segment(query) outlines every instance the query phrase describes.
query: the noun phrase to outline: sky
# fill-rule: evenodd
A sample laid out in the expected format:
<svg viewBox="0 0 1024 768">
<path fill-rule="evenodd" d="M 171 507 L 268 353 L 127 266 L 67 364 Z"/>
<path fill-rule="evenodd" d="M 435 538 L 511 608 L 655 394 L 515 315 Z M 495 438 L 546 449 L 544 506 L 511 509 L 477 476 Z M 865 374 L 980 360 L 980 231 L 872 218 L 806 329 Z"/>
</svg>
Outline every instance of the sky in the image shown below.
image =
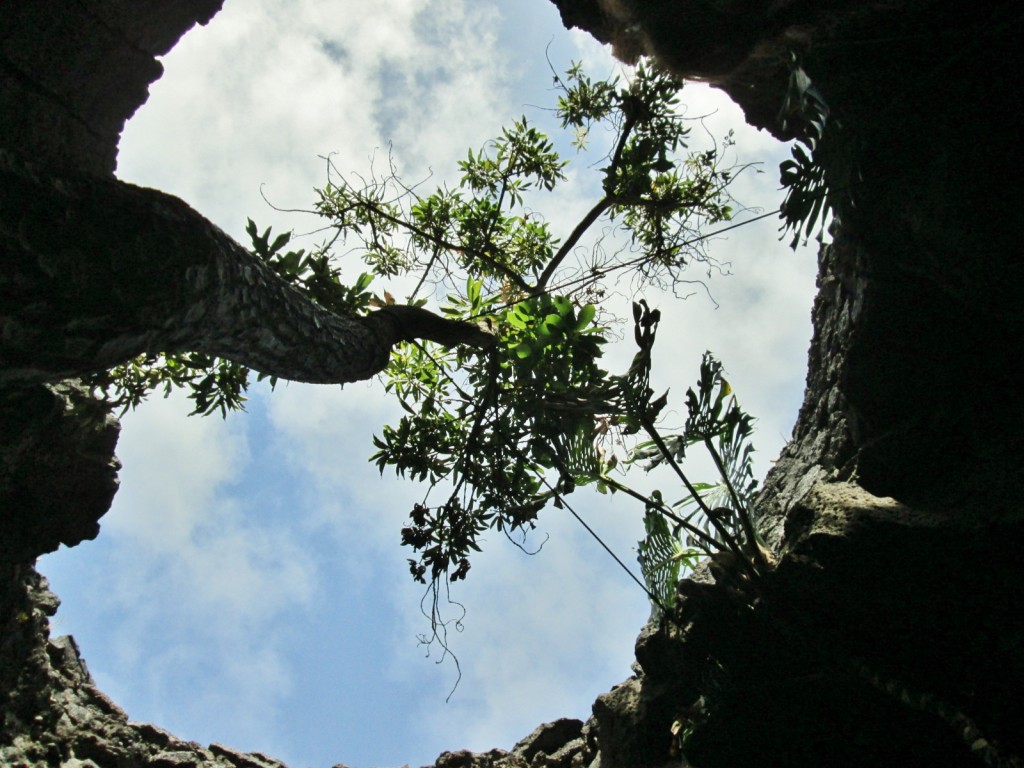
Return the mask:
<svg viewBox="0 0 1024 768">
<path fill-rule="evenodd" d="M 281 384 L 275 392 L 254 388 L 245 414 L 188 419 L 188 400 L 154 398 L 123 419 L 121 488 L 96 540 L 42 558 L 39 566 L 62 601 L 52 632 L 75 635 L 96 682 L 136 720 L 154 722 L 183 738 L 267 753 L 296 768 L 426 765 L 443 750 L 509 748 L 541 723 L 559 717 L 587 718 L 594 698 L 630 675 L 634 641 L 650 610 L 646 597 L 571 517 L 551 508 L 540 519 L 540 553 L 529 557 L 495 534 L 452 597 L 466 607 L 463 629 L 450 637 L 462 678 L 450 658 L 416 643 L 428 626 L 419 608 L 424 589 L 410 580 L 398 530 L 424 490 L 370 465 L 371 435 L 397 420 L 397 407 L 375 381 L 337 387 Z M 166 72 L 122 135 L 118 177 L 178 195 L 243 243 L 246 217 L 281 231 L 295 230 L 299 246 L 315 245 L 312 219 L 280 210 L 310 207 L 331 155 L 334 165 L 364 173 L 389 151 L 406 178 L 453 179 L 457 161 L 521 115 L 552 131 L 550 61 L 559 70 L 580 59 L 598 76 L 622 71 L 606 50 L 582 33 L 564 31 L 549 0 L 230 0 L 208 26 L 191 31 L 163 60 Z M 813 250 L 790 251 L 770 218 L 714 239 L 708 249 L 733 274 L 708 280 L 713 302 L 701 289 L 684 301 L 652 291 L 645 295 L 664 315 L 655 351 L 655 389 L 671 388 L 670 407 L 680 408 L 706 348 L 716 352 L 746 410 L 757 417 L 757 474 L 762 477 L 790 434 L 803 393 L 815 267 Z M 709 136 L 735 129 L 737 160 L 760 163 L 764 172 L 741 175 L 733 194 L 752 209 L 773 210 L 781 202 L 777 167 L 788 151 L 768 136 L 744 125 L 740 110 L 707 86 L 692 83 L 682 93 L 688 116 L 704 115 Z M 624 561 L 635 565 L 635 543 L 643 535 L 642 510 L 628 500 L 578 492 L 569 501 Z M 593 158 L 573 165 L 570 184 L 543 209 L 554 229 L 564 231 L 595 201 Z M 623 370 L 634 350 L 627 343 L 610 350 L 608 368 Z"/>
</svg>

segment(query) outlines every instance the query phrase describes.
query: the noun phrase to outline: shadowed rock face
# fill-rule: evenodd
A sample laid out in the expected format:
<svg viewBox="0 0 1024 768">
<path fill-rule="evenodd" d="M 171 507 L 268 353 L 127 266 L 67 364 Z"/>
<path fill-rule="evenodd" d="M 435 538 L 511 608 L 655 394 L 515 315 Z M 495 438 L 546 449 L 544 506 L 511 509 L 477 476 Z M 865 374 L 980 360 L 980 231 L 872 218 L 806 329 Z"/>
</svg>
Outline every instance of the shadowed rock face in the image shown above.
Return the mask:
<svg viewBox="0 0 1024 768">
<path fill-rule="evenodd" d="M 116 163 L 117 146 L 124 124 L 148 98 L 148 86 L 162 75 L 163 69 L 155 57 L 165 54 L 194 23 L 206 24 L 221 7 L 224 0 L 185 0 L 181 2 L 137 3 L 130 0 L 79 0 L 72 2 L 19 2 L 6 5 L 0 37 L 0 107 L 3 146 L 17 148 L 31 158 L 101 174 L 113 173 Z"/>
<path fill-rule="evenodd" d="M 117 488 L 119 463 L 113 455 L 120 425 L 101 404 L 71 382 L 59 385 L 0 390 L 0 410 L 3 426 L 0 436 L 0 497 L 3 501 L 4 514 L 0 519 L 0 562 L 30 562 L 41 553 L 54 551 L 62 544 L 70 546 L 95 538 L 99 531 L 98 519 L 108 510 Z"/>
<path fill-rule="evenodd" d="M 221 8 L 222 0 L 140 4 L 139 2 L 18 2 L 4 8 L 0 34 L 0 156 L 29 161 L 42 177 L 46 170 L 111 178 L 116 164 L 117 144 L 124 124 L 147 99 L 149 85 L 163 73 L 155 57 L 166 54 L 188 28 L 208 21 Z M 0 354 L 0 509 L 0 563 L 26 563 L 62 544 L 71 546 L 97 535 L 99 518 L 107 511 L 117 487 L 118 463 L 114 455 L 119 425 L 107 411 L 73 382 L 56 385 L 33 383 L 8 386 L 6 376 L 12 361 Z M 0 339 L 7 342 L 23 333 L 23 322 L 42 306 L 26 283 L 27 266 L 19 261 L 19 238 L 27 238 L 26 230 L 12 219 L 14 206 L 4 197 L 0 245 Z M 90 270 L 88 251 L 68 247 L 65 251 L 76 254 L 81 272 Z M 14 307 L 24 299 L 30 310 L 19 319 Z M 43 214 L 51 218 L 50 232 L 60 228 L 53 208 Z M 76 264 L 64 263 L 61 271 L 76 271 Z M 43 337 L 32 344 L 42 350 Z"/>
<path fill-rule="evenodd" d="M 691 717 L 694 730 L 685 752 L 695 765 L 1017 765 L 1024 750 L 1020 649 L 1024 634 L 1016 563 L 1023 533 L 1020 485 L 1024 413 L 1016 395 L 1024 321 L 1013 189 L 1022 154 L 1017 134 L 1002 128 L 1021 119 L 1021 97 L 990 76 L 1008 67 L 1020 40 L 1021 16 L 994 1 L 963 10 L 932 2 L 771 4 L 768 14 L 754 4 L 555 0 L 566 20 L 626 49 L 652 52 L 677 73 L 722 85 L 756 123 L 775 131 L 793 52 L 830 107 L 828 145 L 818 157 L 832 186 L 843 188 L 832 244 L 821 249 L 805 402 L 791 442 L 766 480 L 759 504 L 760 525 L 780 556 L 776 569 L 756 588 L 725 579 L 684 582 L 675 622 L 644 631 L 636 650 L 644 674 L 594 705 L 602 765 L 654 765 L 668 756 L 658 740 L 676 718 Z"/>
<path fill-rule="evenodd" d="M 280 768 L 281 763 L 259 754 L 245 754 L 226 747 L 183 742 L 155 726 L 129 722 L 126 714 L 95 687 L 71 637 L 49 639 L 49 621 L 59 602 L 31 565 L 39 554 L 95 537 L 117 487 L 115 447 L 120 426 L 107 410 L 73 382 L 0 386 L 0 751 L 0 765 L 37 768 L 121 768 L 129 766 L 200 768 Z M 23 2 L 5 4 L 0 23 L 0 149 L 27 158 L 39 169 L 109 177 L 114 171 L 118 139 L 124 123 L 147 98 L 149 86 L 163 71 L 154 57 L 166 53 L 192 25 L 207 22 L 219 9 L 223 0 L 189 0 L 161 3 L 75 1 Z M 0 240 L 0 302 L 6 311 L 11 292 L 23 287 L 11 281 L 11 241 Z M 0 337 L 19 331 L 2 325 Z"/>
<path fill-rule="evenodd" d="M 1021 96 L 1005 79 L 1020 43 L 1020 15 L 1010 3 L 982 2 L 965 9 L 922 0 L 747 3 L 676 0 L 555 0 L 567 25 L 584 28 L 628 58 L 647 51 L 681 74 L 714 83 L 730 93 L 753 123 L 785 137 L 779 118 L 793 53 L 831 107 L 829 150 L 819 158 L 832 185 L 844 189 L 832 244 L 821 249 L 806 397 L 792 440 L 766 481 L 758 508 L 762 530 L 778 554 L 776 567 L 755 586 L 721 568 L 680 584 L 680 600 L 671 620 L 644 629 L 637 643 L 637 675 L 598 699 L 589 722 L 564 720 L 542 726 L 510 751 L 444 753 L 437 766 L 651 766 L 678 762 L 670 729 L 676 720 L 693 728 L 684 756 L 698 766 L 1018 765 L 1024 749 L 1024 614 L 1019 559 L 1024 533 L 1019 496 L 1024 410 L 1017 393 L 1024 328 L 1016 204 Z M 278 766 L 271 758 L 181 742 L 155 726 L 133 723 L 93 685 L 71 639 L 49 640 L 47 620 L 58 604 L 30 563 L 38 554 L 94 536 L 116 486 L 116 423 L 72 385 L 0 389 L 0 730 L 0 764 L 34 766 Z M 192 24 L 209 20 L 221 3 L 36 2 L 6 8 L 0 38 L 0 146 L 47 166 L 110 176 L 119 132 L 161 70 L 153 56 L 165 52 Z"/>
</svg>

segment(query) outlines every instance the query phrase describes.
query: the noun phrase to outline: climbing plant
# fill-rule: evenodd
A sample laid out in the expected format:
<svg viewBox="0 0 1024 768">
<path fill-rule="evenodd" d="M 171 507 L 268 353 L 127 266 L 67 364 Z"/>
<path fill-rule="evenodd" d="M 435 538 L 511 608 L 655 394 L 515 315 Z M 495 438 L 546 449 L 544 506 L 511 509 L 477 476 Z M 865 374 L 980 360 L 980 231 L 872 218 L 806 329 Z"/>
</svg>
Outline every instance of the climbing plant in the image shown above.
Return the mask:
<svg viewBox="0 0 1024 768">
<path fill-rule="evenodd" d="M 630 457 L 630 462 L 644 462 L 646 471 L 669 462 L 687 493 L 671 504 L 666 504 L 660 491 L 650 494 L 644 521 L 647 536 L 638 545 L 638 560 L 651 595 L 653 615 L 657 616 L 674 605 L 676 585 L 684 569 L 692 569 L 700 556 L 730 550 L 755 576 L 766 565 L 752 521 L 753 496 L 757 486 L 752 467 L 753 447 L 750 440 L 753 430 L 753 418 L 741 409 L 723 372 L 722 364 L 709 353 L 704 353 L 697 387 L 688 389 L 686 396 L 688 415 L 684 428 L 679 433 L 644 442 L 634 448 Z M 691 482 L 681 469 L 687 453 L 694 446 L 712 459 L 719 479 L 715 482 Z"/>
<path fill-rule="evenodd" d="M 780 212 L 783 233 L 793 235 L 790 244 L 793 249 L 813 235 L 821 242 L 829 222 L 843 211 L 850 211 L 854 206 L 855 193 L 862 180 L 856 160 L 857 152 L 853 135 L 832 112 L 824 96 L 810 78 L 797 54 L 791 54 L 789 64 L 789 83 L 778 117 L 779 127 L 795 136 L 790 158 L 780 164 L 780 182 L 786 193 Z"/>
</svg>

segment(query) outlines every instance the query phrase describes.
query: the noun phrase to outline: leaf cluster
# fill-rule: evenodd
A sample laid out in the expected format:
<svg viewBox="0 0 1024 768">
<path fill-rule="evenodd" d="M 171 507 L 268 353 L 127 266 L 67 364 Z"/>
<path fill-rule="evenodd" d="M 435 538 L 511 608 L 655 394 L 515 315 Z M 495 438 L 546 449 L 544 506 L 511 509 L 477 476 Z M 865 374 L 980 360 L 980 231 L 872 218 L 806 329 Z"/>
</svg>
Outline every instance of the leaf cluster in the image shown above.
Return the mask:
<svg viewBox="0 0 1024 768">
<path fill-rule="evenodd" d="M 795 54 L 791 54 L 789 85 L 779 116 L 783 130 L 792 127 L 796 132 L 797 141 L 792 148 L 792 158 L 780 164 L 780 182 L 787 192 L 781 208 L 784 233 L 792 229 L 793 237 L 790 246 L 795 249 L 802 238 L 810 237 L 820 222 L 819 239 L 824 227 L 824 220 L 832 208 L 824 176 L 824 166 L 815 159 L 814 152 L 826 135 L 830 112 L 827 102 L 801 66 Z"/>
<path fill-rule="evenodd" d="M 229 411 L 244 409 L 245 393 L 249 385 L 249 369 L 240 364 L 220 358 L 199 353 L 148 355 L 139 356 L 111 369 L 93 374 L 84 380 L 99 397 L 123 414 L 139 405 L 154 391 L 161 390 L 166 398 L 175 389 L 185 389 L 195 406 L 190 415 L 207 415 L 219 411 L 224 418 Z"/>
<path fill-rule="evenodd" d="M 452 318 L 489 312 L 498 336 L 498 345 L 489 355 L 472 357 L 458 350 L 442 350 L 417 343 L 397 350 L 386 373 L 386 388 L 397 396 L 406 413 L 395 426 L 386 426 L 373 442 L 377 450 L 373 457 L 381 472 L 391 466 L 399 475 L 449 489 L 438 505 L 417 504 L 402 539 L 418 556 L 409 567 L 418 580 L 441 578 L 453 564 L 459 577 L 466 575 L 469 553 L 478 549 L 478 538 L 489 528 L 508 533 L 531 529 L 539 511 L 585 472 L 592 472 L 589 439 L 595 413 L 602 409 L 607 374 L 598 364 L 604 340 L 594 305 L 577 306 L 566 297 L 545 295 L 528 298 L 507 307 L 498 307 L 496 297 L 484 298 L 479 279 L 468 278 L 465 298 L 454 297 L 445 310 Z"/>
<path fill-rule="evenodd" d="M 789 65 L 790 77 L 788 88 L 778 117 L 783 130 L 792 130 L 797 138 L 791 150 L 792 157 L 780 163 L 780 183 L 787 193 L 780 210 L 783 235 L 792 232 L 791 248 L 795 248 L 816 233 L 818 241 L 822 242 L 827 222 L 842 209 L 852 207 L 854 187 L 862 180 L 855 168 L 854 155 L 847 146 L 851 138 L 832 113 L 824 97 L 803 68 L 796 54 L 791 54 Z"/>
<path fill-rule="evenodd" d="M 697 445 L 711 456 L 719 470 L 727 468 L 718 482 L 694 484 L 708 508 L 737 507 L 724 522 L 732 535 L 740 534 L 739 511 L 750 509 L 756 487 L 752 466 L 753 446 L 748 442 L 753 432 L 753 418 L 741 409 L 722 371 L 722 364 L 706 351 L 701 364 L 697 387 L 688 389 L 686 395 L 688 416 L 682 433 L 662 438 L 669 452 L 665 454 L 655 441 L 648 441 L 636 446 L 630 461 L 642 462 L 646 472 L 668 463 L 671 457 L 679 464 L 685 459 L 687 450 Z M 697 498 L 690 493 L 670 506 L 680 511 L 697 506 Z M 705 522 L 705 531 L 714 538 L 715 534 L 709 523 Z M 700 544 L 691 538 L 690 543 L 696 547 Z M 701 511 L 697 508 L 685 520 Z"/>
<path fill-rule="evenodd" d="M 704 353 L 697 386 L 686 391 L 688 416 L 683 431 L 674 435 L 662 436 L 652 429 L 652 440 L 639 444 L 632 452 L 629 462 L 642 463 L 646 472 L 668 463 L 679 473 L 688 450 L 697 445 L 712 458 L 719 476 L 717 483 L 692 482 L 681 476 L 687 495 L 668 505 L 658 490 L 651 494 L 645 517 L 647 536 L 638 549 L 642 572 L 656 598 L 654 602 L 655 611 L 672 606 L 679 568 L 700 554 L 712 554 L 717 551 L 730 551 L 744 559 L 754 569 L 759 568 L 758 540 L 752 524 L 752 507 L 757 485 L 752 469 L 753 447 L 750 440 L 753 430 L 753 418 L 741 409 L 723 372 L 723 365 L 709 353 Z"/>
<path fill-rule="evenodd" d="M 737 170 L 721 166 L 721 150 L 733 145 L 730 133 L 722 147 L 691 154 L 681 161 L 676 153 L 685 147 L 691 128 L 679 117 L 681 78 L 641 62 L 631 80 L 621 87 L 616 79 L 594 83 L 577 64 L 566 73 L 565 81 L 556 77 L 556 84 L 565 88 L 555 111 L 564 128 L 572 128 L 576 134 L 574 145 L 581 149 L 596 124 L 613 125 L 616 139 L 603 172 L 604 204 L 612 221 L 618 220 L 641 258 L 633 265 L 647 281 L 667 276 L 674 281 L 690 257 L 704 258 L 691 247 L 697 230 L 731 218 L 733 210 L 725 191 Z"/>
<path fill-rule="evenodd" d="M 603 193 L 586 216 L 564 237 L 555 236 L 549 222 L 536 211 L 537 201 L 566 181 L 569 161 L 559 156 L 551 139 L 524 116 L 458 163 L 460 177 L 454 188 L 443 184 L 428 194 L 400 179 L 390 157 L 386 170 L 365 177 L 341 174 L 329 160 L 329 181 L 320 191 L 313 209 L 335 233 L 330 245 L 343 244 L 358 254 L 376 276 L 420 275 L 413 297 L 426 285 L 453 287 L 464 275 L 482 280 L 486 293 L 502 293 L 506 302 L 541 293 L 601 294 L 596 286 L 613 273 L 627 271 L 638 275 L 643 284 L 675 283 L 690 261 L 710 261 L 700 245 L 699 229 L 730 218 L 733 210 L 727 187 L 742 168 L 724 165 L 723 150 L 731 146 L 731 137 L 714 149 L 686 154 L 686 139 L 691 130 L 680 114 L 678 94 L 683 82 L 657 69 L 642 64 L 628 81 L 593 81 L 575 64 L 564 77 L 554 79 L 560 93 L 554 114 L 564 129 L 587 133 L 602 127 L 613 140 L 605 164 L 598 168 Z M 606 238 L 625 235 L 612 252 L 600 247 Z M 581 246 L 590 237 L 589 254 Z"/>
<path fill-rule="evenodd" d="M 295 251 L 283 249 L 291 242 L 291 232 L 280 233 L 272 240 L 269 226 L 261 235 L 256 225 L 250 217 L 247 221 L 246 231 L 251 240 L 253 253 L 267 262 L 280 277 L 298 288 L 313 301 L 338 314 L 363 314 L 378 299 L 368 290 L 373 278 L 372 274 L 362 272 L 350 286 L 341 280 L 341 272 L 326 246 L 319 246 L 309 253 L 302 249 Z"/>
</svg>

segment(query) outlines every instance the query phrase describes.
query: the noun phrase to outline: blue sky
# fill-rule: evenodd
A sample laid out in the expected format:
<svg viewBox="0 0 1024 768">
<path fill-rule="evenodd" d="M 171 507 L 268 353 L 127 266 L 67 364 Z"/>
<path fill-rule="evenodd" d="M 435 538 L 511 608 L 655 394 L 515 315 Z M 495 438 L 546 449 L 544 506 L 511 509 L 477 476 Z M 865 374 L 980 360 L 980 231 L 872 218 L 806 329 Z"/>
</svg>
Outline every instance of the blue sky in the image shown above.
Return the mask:
<svg viewBox="0 0 1024 768">
<path fill-rule="evenodd" d="M 454 597 L 466 606 L 465 630 L 452 639 L 462 667 L 462 682 L 447 704 L 456 668 L 419 648 L 415 638 L 428 627 L 418 609 L 422 591 L 409 577 L 398 529 L 423 490 L 379 472 L 368 462 L 371 435 L 397 414 L 378 381 L 338 388 L 282 384 L 275 393 L 254 389 L 245 415 L 187 419 L 188 405 L 182 398 L 155 399 L 124 418 L 122 487 L 96 541 L 43 558 L 40 566 L 63 601 L 53 632 L 74 634 L 99 685 L 136 719 L 154 722 L 184 738 L 266 752 L 297 768 L 427 764 L 444 749 L 509 747 L 543 721 L 563 716 L 587 718 L 593 698 L 630 674 L 633 642 L 649 611 L 646 598 L 569 516 L 551 509 L 541 518 L 541 532 L 551 536 L 538 556 L 528 557 L 495 535 Z M 118 176 L 177 194 L 242 242 L 246 217 L 281 230 L 309 231 L 311 220 L 270 209 L 261 194 L 281 208 L 307 208 L 325 177 L 322 156 L 332 152 L 336 166 L 366 172 L 369 158 L 389 146 L 404 175 L 451 180 L 456 162 L 522 113 L 543 126 L 552 97 L 545 51 L 557 68 L 582 58 L 599 75 L 619 71 L 607 52 L 583 34 L 565 32 L 549 0 L 391 0 L 386 2 L 230 0 L 209 25 L 191 32 L 164 60 L 166 73 L 123 134 Z M 735 273 L 709 281 L 719 308 L 700 293 L 685 302 L 648 292 L 665 315 L 655 354 L 656 388 L 672 387 L 677 408 L 706 348 L 720 356 L 746 409 L 758 417 L 758 471 L 762 475 L 790 432 L 802 395 L 816 262 L 811 250 L 789 251 L 771 219 L 714 240 L 710 252 Z M 745 174 L 734 191 L 744 204 L 772 209 L 780 203 L 776 168 L 786 149 L 743 124 L 740 111 L 705 85 L 684 90 L 689 115 L 707 114 L 713 136 L 735 128 L 739 160 L 763 163 L 764 175 Z M 569 499 L 622 558 L 632 563 L 643 512 L 626 500 L 579 493 Z M 573 223 L 596 199 L 585 161 L 572 170 L 574 182 L 543 208 L 555 228 Z M 629 344 L 610 352 L 609 368 L 629 361 Z"/>
</svg>

